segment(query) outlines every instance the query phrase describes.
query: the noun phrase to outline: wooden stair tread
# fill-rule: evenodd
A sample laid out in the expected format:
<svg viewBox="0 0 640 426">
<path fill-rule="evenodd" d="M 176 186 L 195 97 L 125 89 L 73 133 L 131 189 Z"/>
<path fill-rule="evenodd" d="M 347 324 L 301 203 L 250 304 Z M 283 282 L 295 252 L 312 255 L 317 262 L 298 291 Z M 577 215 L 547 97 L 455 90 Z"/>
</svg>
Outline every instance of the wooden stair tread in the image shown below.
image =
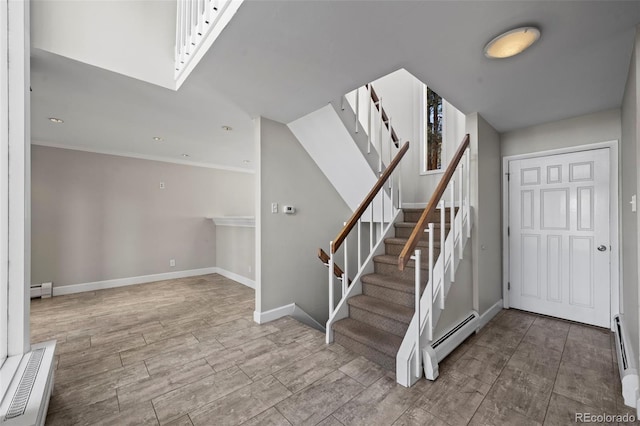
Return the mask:
<svg viewBox="0 0 640 426">
<path fill-rule="evenodd" d="M 334 323 L 333 326 L 334 331 L 342 334 L 360 343 L 386 355 L 395 358 L 403 339 L 402 338 L 364 323 L 350 318 L 345 318 Z"/>
<path fill-rule="evenodd" d="M 414 314 L 414 310 L 410 308 L 378 298 L 365 295 L 359 295 L 349 298 L 347 302 L 351 306 L 356 307 L 387 318 L 404 323 L 408 325 L 411 321 Z"/>
</svg>

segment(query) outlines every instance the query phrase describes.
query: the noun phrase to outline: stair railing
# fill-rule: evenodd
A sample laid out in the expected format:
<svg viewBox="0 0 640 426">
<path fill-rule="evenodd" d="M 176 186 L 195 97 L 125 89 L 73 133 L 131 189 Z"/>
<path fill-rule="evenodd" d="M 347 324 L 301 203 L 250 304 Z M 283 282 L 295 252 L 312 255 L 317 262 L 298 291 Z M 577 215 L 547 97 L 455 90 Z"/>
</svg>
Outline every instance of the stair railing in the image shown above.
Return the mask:
<svg viewBox="0 0 640 426">
<path fill-rule="evenodd" d="M 455 262 L 453 251 L 455 247 L 456 235 L 462 236 L 463 229 L 456 230 L 456 204 L 462 215 L 460 225 L 465 224 L 466 232 L 469 238 L 471 232 L 469 216 L 470 212 L 470 150 L 469 146 L 470 138 L 468 133 L 461 143 L 413 230 L 398 259 L 398 267 L 401 272 L 412 258 L 415 264 L 415 308 L 417 323 L 415 330 L 415 351 L 416 373 L 417 377 L 421 377 L 421 368 L 420 337 L 423 330 L 422 323 L 427 327 L 427 337 L 429 341 L 433 340 L 433 307 L 437 297 L 440 310 L 444 308 L 445 286 L 445 275 L 447 260 L 451 260 L 453 266 Z M 423 297 L 420 296 L 422 282 L 421 265 L 422 253 L 417 247 L 419 241 L 425 232 L 429 232 L 428 241 L 428 279 Z M 435 223 L 429 221 L 438 208 L 440 209 L 440 258 L 439 271 L 434 271 L 434 237 Z M 446 246 L 446 207 L 450 206 L 450 231 L 453 243 L 448 253 Z M 452 284 L 455 280 L 455 267 L 450 267 L 450 280 Z M 421 312 L 421 301 L 422 297 L 426 298 L 426 312 Z M 459 244 L 459 259 L 463 258 L 463 245 Z M 445 199 L 445 193 L 449 190 L 450 200 L 448 204 Z M 438 273 L 440 280 L 435 279 L 434 272 Z M 458 181 L 454 180 L 457 173 Z"/>
<path fill-rule="evenodd" d="M 401 207 L 401 175 L 393 176 L 401 172 L 397 168 L 409 148 L 409 141 L 403 145 L 362 202 L 338 234 L 330 244 L 330 249 L 328 261 L 323 256 L 324 251 L 319 251 L 319 256 L 323 263 L 327 263 L 329 268 L 329 316 L 332 316 L 335 308 L 334 301 L 334 288 L 336 275 L 342 283 L 342 292 L 341 299 L 345 297 L 350 283 L 349 277 L 348 244 L 348 237 L 357 226 L 357 258 L 358 274 L 365 265 L 362 260 L 363 249 L 362 238 L 362 229 L 363 215 L 369 210 L 369 226 L 370 230 L 369 249 L 369 255 L 385 234 L 389 227 L 393 225 L 393 219 Z M 344 271 L 340 270 L 336 264 L 337 251 L 344 243 Z M 390 216 L 385 218 L 385 200 L 390 196 Z M 374 227 L 379 223 L 375 220 L 374 211 L 379 211 L 379 215 L 380 232 L 374 233 Z M 389 182 L 389 196 L 384 188 Z M 373 203 L 379 199 L 379 210 Z"/>
<path fill-rule="evenodd" d="M 230 18 L 229 10 L 234 12 L 244 0 L 177 0 L 175 59 L 175 75 L 176 81 L 197 54 L 204 42 L 214 31 L 219 33 Z"/>
<path fill-rule="evenodd" d="M 391 163 L 393 147 L 400 148 L 400 139 L 392 125 L 392 119 L 387 113 L 382 104 L 382 99 L 375 90 L 372 83 L 368 83 L 352 92 L 348 95 L 354 95 L 355 99 L 352 105 L 355 113 L 355 133 L 359 133 L 361 126 L 360 120 L 361 108 L 361 97 L 364 97 L 364 103 L 366 103 L 366 128 L 362 129 L 366 132 L 368 138 L 367 153 L 371 153 L 372 148 L 378 151 L 379 156 L 378 173 L 382 173 L 383 165 L 383 154 L 387 156 L 387 161 Z M 343 97 L 342 109 L 344 110 L 344 105 L 345 97 Z"/>
</svg>

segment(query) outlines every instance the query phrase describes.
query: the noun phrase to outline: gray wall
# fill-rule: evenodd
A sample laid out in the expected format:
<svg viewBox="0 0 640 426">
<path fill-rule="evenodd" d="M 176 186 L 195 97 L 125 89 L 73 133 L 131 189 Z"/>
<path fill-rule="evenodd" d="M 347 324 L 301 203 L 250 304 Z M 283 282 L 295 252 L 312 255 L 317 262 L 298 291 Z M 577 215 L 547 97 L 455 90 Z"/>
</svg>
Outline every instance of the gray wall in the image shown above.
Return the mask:
<svg viewBox="0 0 640 426">
<path fill-rule="evenodd" d="M 638 138 L 638 81 L 638 67 L 640 42 L 636 41 L 634 52 L 632 57 L 622 105 L 621 124 L 621 157 L 620 161 L 621 171 L 621 234 L 622 256 L 622 310 L 636 356 L 640 355 L 638 320 L 638 267 L 640 263 L 638 259 L 638 214 L 631 211 L 628 203 L 633 195 L 637 194 L 638 182 L 638 146 L 640 142 Z"/>
<path fill-rule="evenodd" d="M 316 253 L 319 246 L 327 250 L 328 242 L 338 233 L 343 223 L 352 213 L 340 196 L 286 125 L 262 118 L 258 122 L 259 136 L 259 174 L 260 184 L 258 229 L 260 244 L 260 269 L 256 285 L 258 290 L 257 310 L 263 312 L 289 304 L 294 302 L 320 323 L 326 322 L 328 315 L 327 269 L 317 260 Z M 284 215 L 281 209 L 284 204 L 294 205 L 297 210 L 296 215 Z M 278 203 L 281 210 L 276 214 L 271 213 L 271 205 L 274 201 Z"/>
<path fill-rule="evenodd" d="M 227 271 L 234 273 L 253 280 L 255 279 L 255 228 L 227 226 L 216 226 L 216 266 Z"/>
<path fill-rule="evenodd" d="M 32 283 L 52 281 L 57 286 L 216 266 L 216 230 L 213 222 L 204 217 L 230 215 L 253 215 L 253 196 L 255 175 L 47 147 L 33 146 L 32 156 Z M 170 258 L 176 259 L 176 267 L 169 267 Z M 160 180 L 165 182 L 166 189 L 159 189 Z"/>
<path fill-rule="evenodd" d="M 501 136 L 501 150 L 502 156 L 509 156 L 563 148 L 620 139 L 620 109 L 614 109 L 539 125 L 504 133 Z"/>
<path fill-rule="evenodd" d="M 471 153 L 471 205 L 473 209 L 472 245 L 473 273 L 474 282 L 477 283 L 478 299 L 474 304 L 481 316 L 492 306 L 502 298 L 502 270 L 501 185 L 502 181 L 501 170 L 500 136 L 477 112 L 466 116 L 466 130 L 470 135 Z"/>
</svg>

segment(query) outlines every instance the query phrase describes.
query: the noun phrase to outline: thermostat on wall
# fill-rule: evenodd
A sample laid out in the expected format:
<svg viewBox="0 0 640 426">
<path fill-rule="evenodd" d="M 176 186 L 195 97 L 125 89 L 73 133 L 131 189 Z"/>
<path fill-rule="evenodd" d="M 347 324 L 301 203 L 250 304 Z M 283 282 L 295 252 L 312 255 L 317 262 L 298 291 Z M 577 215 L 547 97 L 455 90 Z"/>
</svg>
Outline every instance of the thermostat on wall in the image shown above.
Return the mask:
<svg viewBox="0 0 640 426">
<path fill-rule="evenodd" d="M 295 214 L 296 210 L 295 207 L 291 206 L 283 206 L 283 210 L 285 214 Z"/>
</svg>

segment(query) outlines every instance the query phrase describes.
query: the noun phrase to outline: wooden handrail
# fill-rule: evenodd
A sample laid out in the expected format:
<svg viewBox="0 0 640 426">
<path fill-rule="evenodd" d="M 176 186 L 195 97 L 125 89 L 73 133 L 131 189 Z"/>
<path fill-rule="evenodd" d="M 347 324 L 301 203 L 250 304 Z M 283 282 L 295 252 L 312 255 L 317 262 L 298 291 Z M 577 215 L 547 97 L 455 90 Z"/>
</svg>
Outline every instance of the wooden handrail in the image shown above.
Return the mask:
<svg viewBox="0 0 640 426">
<path fill-rule="evenodd" d="M 409 141 L 407 141 L 398 152 L 389 165 L 382 174 L 374 186 L 343 228 L 336 237 L 332 243 L 331 249 L 331 253 L 335 254 L 350 232 L 364 213 L 369 205 L 375 198 L 377 194 L 389 178 L 409 148 Z"/>
<path fill-rule="evenodd" d="M 392 141 L 396 147 L 399 147 L 399 138 L 396 133 L 392 126 L 390 127 L 389 119 L 383 107 L 381 113 L 383 122 L 387 128 L 387 130 L 391 132 Z M 375 107 L 380 111 L 379 97 L 371 84 L 371 99 L 374 103 Z M 364 85 L 368 90 L 369 84 Z"/>
<path fill-rule="evenodd" d="M 400 255 L 398 261 L 398 268 L 402 271 L 410 259 L 412 254 L 427 226 L 428 217 L 436 210 L 438 204 L 455 172 L 458 165 L 463 156 L 465 151 L 469 145 L 470 139 L 469 134 L 466 134 L 463 140 L 451 161 L 431 198 L 419 219 Z"/>
<path fill-rule="evenodd" d="M 328 265 L 330 260 L 330 258 L 328 254 L 321 248 L 319 248 L 318 251 L 318 257 L 323 263 L 324 264 Z M 334 275 L 339 278 L 342 278 L 343 273 L 344 273 L 340 267 L 338 265 L 334 264 Z M 351 281 L 351 280 L 347 278 L 350 285 Z"/>
</svg>

